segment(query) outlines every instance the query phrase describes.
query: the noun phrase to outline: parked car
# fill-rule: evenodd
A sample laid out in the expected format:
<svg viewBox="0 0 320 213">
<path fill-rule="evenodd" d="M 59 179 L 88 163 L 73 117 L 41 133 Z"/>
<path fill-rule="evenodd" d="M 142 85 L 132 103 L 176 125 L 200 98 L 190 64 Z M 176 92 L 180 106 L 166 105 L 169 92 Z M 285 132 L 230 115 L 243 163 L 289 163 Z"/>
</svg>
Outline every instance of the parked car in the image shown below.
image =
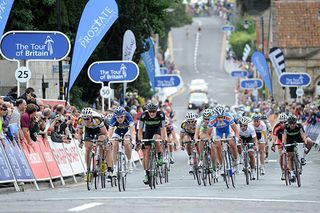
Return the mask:
<svg viewBox="0 0 320 213">
<path fill-rule="evenodd" d="M 196 92 L 192 93 L 191 93 L 189 97 L 188 105 L 188 109 L 195 109 L 199 108 L 203 106 L 203 104 L 208 104 L 209 101 L 206 93 Z"/>
<path fill-rule="evenodd" d="M 192 80 L 189 86 L 189 89 L 191 93 L 195 92 L 199 92 L 206 93 L 208 92 L 208 85 L 204 79 L 195 79 L 193 80 Z"/>
</svg>

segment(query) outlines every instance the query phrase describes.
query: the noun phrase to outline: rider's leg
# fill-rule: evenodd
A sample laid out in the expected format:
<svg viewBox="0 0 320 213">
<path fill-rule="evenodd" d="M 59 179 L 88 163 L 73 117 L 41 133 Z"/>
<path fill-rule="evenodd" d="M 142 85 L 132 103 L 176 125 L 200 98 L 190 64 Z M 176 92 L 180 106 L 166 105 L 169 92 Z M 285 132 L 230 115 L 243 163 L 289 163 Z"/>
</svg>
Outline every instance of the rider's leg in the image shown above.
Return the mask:
<svg viewBox="0 0 320 213">
<path fill-rule="evenodd" d="M 125 138 L 124 144 L 125 148 L 125 153 L 129 162 L 131 161 L 132 153 L 131 139 L 130 135 L 126 135 Z"/>
<path fill-rule="evenodd" d="M 88 169 L 89 167 L 89 161 L 90 155 L 92 148 L 92 142 L 90 141 L 85 141 L 85 151 L 86 149 L 85 155 L 85 159 L 87 167 Z"/>
<path fill-rule="evenodd" d="M 259 155 L 260 159 L 260 166 L 263 167 L 264 167 L 265 152 L 265 143 L 259 143 L 259 153 L 260 157 Z"/>
<path fill-rule="evenodd" d="M 249 160 L 250 166 L 251 169 L 255 169 L 256 163 L 255 165 L 255 160 L 254 151 L 248 151 Z"/>
</svg>

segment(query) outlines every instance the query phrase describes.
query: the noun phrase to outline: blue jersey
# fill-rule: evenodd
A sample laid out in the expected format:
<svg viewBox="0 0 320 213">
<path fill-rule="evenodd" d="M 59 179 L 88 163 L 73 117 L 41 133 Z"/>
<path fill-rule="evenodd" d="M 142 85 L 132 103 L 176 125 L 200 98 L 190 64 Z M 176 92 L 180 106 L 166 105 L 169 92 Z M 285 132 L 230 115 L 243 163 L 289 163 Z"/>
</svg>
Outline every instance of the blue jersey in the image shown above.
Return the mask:
<svg viewBox="0 0 320 213">
<path fill-rule="evenodd" d="M 209 122 L 208 127 L 211 128 L 215 127 L 216 129 L 216 135 L 222 138 L 224 133 L 226 133 L 225 134 L 227 138 L 230 134 L 230 125 L 234 124 L 234 118 L 228 113 L 224 113 L 223 119 L 220 123 L 218 120 L 217 115 L 214 114 L 210 119 Z"/>
<path fill-rule="evenodd" d="M 134 123 L 133 118 L 130 113 L 126 112 L 125 113 L 125 118 L 123 123 L 119 123 L 116 118 L 115 115 L 112 116 L 109 122 L 109 127 L 112 128 L 116 128 L 115 131 L 118 135 L 125 134 L 128 130 L 130 126 L 134 126 Z"/>
</svg>

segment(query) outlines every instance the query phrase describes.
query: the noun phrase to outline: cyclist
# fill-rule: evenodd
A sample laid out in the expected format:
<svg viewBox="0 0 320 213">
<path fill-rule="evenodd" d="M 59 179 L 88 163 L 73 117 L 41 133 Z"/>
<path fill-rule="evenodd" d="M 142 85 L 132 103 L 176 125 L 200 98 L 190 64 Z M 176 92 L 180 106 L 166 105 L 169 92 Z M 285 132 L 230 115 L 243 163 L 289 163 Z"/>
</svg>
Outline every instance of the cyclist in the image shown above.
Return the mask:
<svg viewBox="0 0 320 213">
<path fill-rule="evenodd" d="M 303 143 L 307 144 L 307 139 L 303 126 L 299 123 L 297 123 L 297 119 L 295 115 L 290 115 L 287 120 L 287 124 L 285 124 L 284 128 L 284 132 L 282 136 L 282 140 L 283 144 L 291 144 L 296 142 L 299 143 L 305 142 Z M 290 171 L 291 175 L 291 181 L 294 181 L 295 177 L 295 175 L 293 171 L 292 163 L 294 154 L 294 146 L 290 146 L 285 148 L 288 153 L 288 167 Z M 303 159 L 305 156 L 304 154 Z"/>
<path fill-rule="evenodd" d="M 266 124 L 267 132 L 267 139 L 265 149 L 265 159 L 268 159 L 269 142 L 271 140 L 272 136 L 271 137 L 272 133 L 272 127 L 266 115 L 262 115 L 261 118 L 262 121 Z"/>
<path fill-rule="evenodd" d="M 92 150 L 92 140 L 96 138 L 97 135 L 98 137 L 98 141 L 106 142 L 108 138 L 108 134 L 104 122 L 102 115 L 101 115 L 95 111 L 91 108 L 85 108 L 83 109 L 82 109 L 81 113 L 78 119 L 78 129 L 79 133 L 78 138 L 79 141 L 82 137 L 82 136 L 84 132 L 84 144 L 86 152 L 85 155 L 85 160 L 88 168 L 89 159 L 91 150 Z M 110 147 L 107 147 L 106 150 L 105 154 L 107 162 L 108 168 L 107 169 L 108 175 L 106 176 L 111 176 L 113 169 L 111 165 L 113 165 L 111 151 Z M 104 171 L 106 170 L 106 163 L 103 159 L 103 161 L 101 165 L 101 170 Z M 83 146 L 83 142 L 81 139 L 80 148 L 84 147 Z M 88 177 L 87 173 L 84 179 L 86 181 Z"/>
<path fill-rule="evenodd" d="M 170 160 L 170 164 L 174 164 L 173 149 L 173 145 L 171 143 L 174 143 L 174 145 L 177 141 L 176 132 L 172 124 L 171 123 L 170 119 L 167 116 L 165 122 L 166 127 L 167 139 L 170 144 L 168 147 L 169 147 L 169 154 Z"/>
<path fill-rule="evenodd" d="M 262 175 L 266 174 L 265 173 L 265 167 L 264 163 L 265 155 L 265 144 L 267 141 L 267 131 L 266 124 L 261 120 L 261 116 L 259 114 L 255 114 L 252 116 L 253 122 L 253 126 L 256 132 L 257 137 L 259 145 L 258 146 L 260 162 L 260 170 Z"/>
<path fill-rule="evenodd" d="M 185 116 L 185 120 L 181 123 L 180 140 L 181 149 L 183 150 L 185 149 L 185 145 L 184 142 L 189 142 L 193 140 L 194 140 L 195 130 L 196 128 L 197 116 L 196 114 L 192 112 L 188 112 Z M 189 170 L 189 174 L 191 174 L 193 173 L 192 162 L 192 156 L 191 158 L 192 152 L 192 146 L 191 144 L 187 144 L 186 150 L 188 155 L 188 165 L 190 166 Z"/>
<path fill-rule="evenodd" d="M 128 161 L 128 166 L 127 164 L 128 172 L 132 174 L 133 167 L 132 169 L 132 164 L 131 160 L 132 152 L 131 140 L 132 140 L 132 144 L 135 144 L 135 128 L 132 116 L 124 108 L 120 106 L 115 109 L 109 123 L 108 137 L 111 138 L 121 138 L 125 139 L 124 141 L 125 153 L 127 157 Z M 114 171 L 113 176 L 116 176 L 117 170 L 117 154 L 119 145 L 117 141 L 113 141 L 113 154 Z"/>
<path fill-rule="evenodd" d="M 248 150 L 249 161 L 251 170 L 251 177 L 254 181 L 256 171 L 254 152 L 255 151 L 258 145 L 258 142 L 255 130 L 252 124 L 251 123 L 251 119 L 248 117 L 244 116 L 239 119 L 239 128 L 240 142 L 245 144 L 246 143 L 250 143 L 253 141 L 255 145 L 249 145 Z"/>
<path fill-rule="evenodd" d="M 272 132 L 272 145 L 271 149 L 274 153 L 275 151 L 275 145 L 276 143 L 278 147 L 279 159 L 280 167 L 282 171 L 282 175 L 281 180 L 285 180 L 285 176 L 284 171 L 282 159 L 281 154 L 282 156 L 282 136 L 284 131 L 284 127 L 288 117 L 286 114 L 287 113 L 281 113 L 278 118 L 278 122 L 275 125 Z"/>
<path fill-rule="evenodd" d="M 209 130 L 208 126 L 209 120 L 212 115 L 212 110 L 210 109 L 205 109 L 201 116 L 197 119 L 196 127 L 194 136 L 195 142 L 200 141 L 199 146 L 199 153 L 198 153 L 200 157 L 199 166 L 202 166 L 203 164 L 203 154 L 204 144 L 202 140 L 200 139 L 210 140 L 211 138 L 212 137 L 208 134 Z M 210 156 L 211 154 L 211 161 L 215 164 L 213 165 L 217 165 L 214 153 L 215 153 L 215 147 L 212 143 L 211 147 L 211 151 Z"/>
<path fill-rule="evenodd" d="M 213 112 L 215 113 L 211 117 L 208 124 L 209 130 L 208 134 L 211 135 L 214 127 L 215 128 L 216 140 L 217 151 L 218 150 L 219 150 L 218 157 L 220 166 L 221 164 L 222 166 L 222 143 L 218 141 L 220 140 L 218 139 L 222 139 L 224 134 L 228 138 L 232 136 L 231 132 L 230 131 L 230 126 L 233 131 L 235 135 L 235 140 L 230 139 L 228 142 L 230 146 L 231 153 L 233 158 L 235 169 L 238 173 L 238 166 L 239 162 L 238 155 L 237 145 L 239 137 L 239 132 L 237 127 L 234 121 L 234 119 L 229 113 L 225 112 L 225 108 L 221 105 L 219 104 L 214 108 Z"/>
<path fill-rule="evenodd" d="M 140 142 L 143 139 L 160 139 L 166 141 L 165 115 L 162 111 L 158 110 L 158 105 L 154 104 L 155 103 L 149 102 L 146 108 L 147 110 L 142 113 L 140 117 L 138 132 L 138 138 Z M 145 141 L 143 149 L 143 163 L 144 169 L 146 173 L 143 180 L 144 183 L 147 184 L 149 183 L 148 177 L 149 171 L 148 171 L 150 151 L 150 147 L 151 143 Z M 157 164 L 160 166 L 163 162 L 163 158 L 161 152 L 160 145 L 160 141 L 155 141 L 155 146 L 157 154 Z"/>
</svg>

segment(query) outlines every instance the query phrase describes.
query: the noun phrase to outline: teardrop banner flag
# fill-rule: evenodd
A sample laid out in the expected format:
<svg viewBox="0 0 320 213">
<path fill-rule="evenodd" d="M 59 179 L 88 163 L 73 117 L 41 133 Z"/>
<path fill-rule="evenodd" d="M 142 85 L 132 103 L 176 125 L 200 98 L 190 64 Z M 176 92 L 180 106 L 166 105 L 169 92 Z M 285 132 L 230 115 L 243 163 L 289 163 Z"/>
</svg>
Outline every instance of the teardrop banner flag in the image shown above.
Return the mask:
<svg viewBox="0 0 320 213">
<path fill-rule="evenodd" d="M 118 7 L 115 0 L 90 0 L 86 5 L 82 14 L 79 25 L 75 41 L 73 53 L 72 58 L 71 69 L 69 74 L 69 78 L 68 91 L 71 89 L 77 77 L 90 56 L 96 47 L 118 17 Z"/>
<path fill-rule="evenodd" d="M 145 47 L 146 49 L 149 45 L 149 50 L 141 54 L 141 56 L 145 65 L 150 82 L 153 89 L 155 88 L 155 68 L 156 70 L 155 61 L 155 53 L 154 44 L 151 38 L 147 38 L 145 42 Z"/>
<path fill-rule="evenodd" d="M 262 52 L 256 51 L 252 54 L 251 61 L 254 65 L 259 73 L 261 77 L 265 83 L 266 86 L 268 87 L 270 94 L 273 94 L 272 87 L 269 70 L 268 67 L 267 62 L 265 58 L 265 57 Z"/>
<path fill-rule="evenodd" d="M 0 6 L 0 37 L 2 36 L 8 19 L 12 6 L 14 2 L 14 0 L 3 0 L 5 1 L 1 1 L 0 4 L 1 8 Z"/>
</svg>

